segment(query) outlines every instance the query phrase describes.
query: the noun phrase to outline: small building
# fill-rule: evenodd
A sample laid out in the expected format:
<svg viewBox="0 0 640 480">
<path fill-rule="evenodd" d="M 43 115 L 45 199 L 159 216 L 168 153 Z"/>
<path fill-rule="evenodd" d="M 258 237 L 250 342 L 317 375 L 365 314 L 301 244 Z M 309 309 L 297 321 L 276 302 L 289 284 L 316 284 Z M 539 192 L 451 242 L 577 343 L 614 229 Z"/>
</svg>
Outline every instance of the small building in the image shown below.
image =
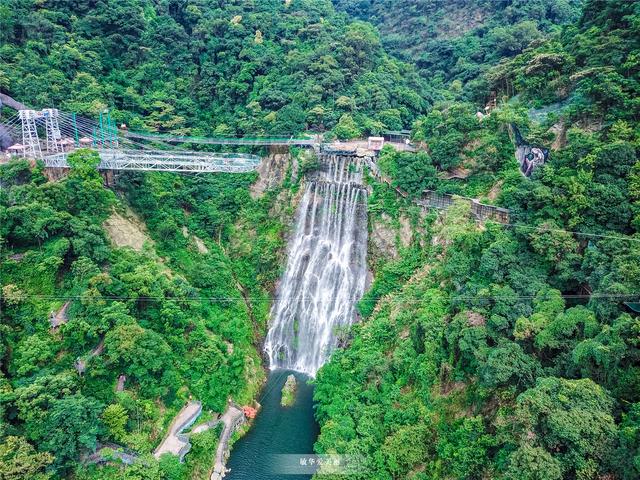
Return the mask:
<svg viewBox="0 0 640 480">
<path fill-rule="evenodd" d="M 387 131 L 383 132 L 383 138 L 387 141 L 393 143 L 402 143 L 406 144 L 409 139 L 410 141 L 411 134 L 411 130 L 401 130 L 397 131 Z"/>
<path fill-rule="evenodd" d="M 382 137 L 368 137 L 368 149 L 371 150 L 375 151 L 379 151 L 383 148 L 384 144 L 384 138 Z"/>
<path fill-rule="evenodd" d="M 65 138 L 59 141 L 59 145 L 62 147 L 63 151 L 70 151 L 73 147 L 75 143 L 71 138 Z"/>
<path fill-rule="evenodd" d="M 126 376 L 123 374 L 121 374 L 118 378 L 117 384 L 116 387 L 116 392 L 123 392 L 124 390 L 125 385 L 126 381 Z"/>
<path fill-rule="evenodd" d="M 61 325 L 66 324 L 68 320 L 67 311 L 71 302 L 67 301 L 61 308 L 58 312 L 51 312 L 49 319 L 51 327 L 54 330 L 61 326 Z"/>
</svg>

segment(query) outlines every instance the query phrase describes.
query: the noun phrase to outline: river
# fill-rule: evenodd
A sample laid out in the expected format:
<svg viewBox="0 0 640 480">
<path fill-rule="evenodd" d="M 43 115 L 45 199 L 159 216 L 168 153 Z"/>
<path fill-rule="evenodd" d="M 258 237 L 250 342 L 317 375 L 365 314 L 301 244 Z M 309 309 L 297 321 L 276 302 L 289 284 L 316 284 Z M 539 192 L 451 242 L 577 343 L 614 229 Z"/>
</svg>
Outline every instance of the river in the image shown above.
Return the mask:
<svg viewBox="0 0 640 480">
<path fill-rule="evenodd" d="M 261 394 L 260 401 L 262 407 L 248 433 L 234 444 L 227 465 L 230 470 L 224 480 L 295 480 L 310 479 L 311 475 L 284 475 L 281 467 L 283 461 L 296 462 L 298 458 L 294 456 L 288 457 L 279 457 L 279 455 L 297 455 L 303 458 L 313 452 L 313 445 L 319 433 L 319 428 L 313 416 L 313 387 L 307 383 L 308 377 L 300 373 L 282 370 L 274 370 L 270 374 Z M 289 407 L 280 406 L 282 388 L 289 373 L 295 374 L 298 386 L 295 403 Z"/>
</svg>

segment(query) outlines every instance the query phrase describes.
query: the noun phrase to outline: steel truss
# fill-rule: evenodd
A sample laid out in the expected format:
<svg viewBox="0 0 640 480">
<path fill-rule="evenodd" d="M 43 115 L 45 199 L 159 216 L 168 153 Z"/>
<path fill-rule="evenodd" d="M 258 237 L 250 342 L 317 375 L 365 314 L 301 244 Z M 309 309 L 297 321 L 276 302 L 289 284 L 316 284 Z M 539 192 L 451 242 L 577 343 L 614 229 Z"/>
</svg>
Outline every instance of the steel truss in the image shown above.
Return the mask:
<svg viewBox="0 0 640 480">
<path fill-rule="evenodd" d="M 36 120 L 40 116 L 39 112 L 32 110 L 19 110 L 19 117 L 21 121 L 23 145 L 24 148 L 23 152 L 23 156 L 29 158 L 42 159 L 42 153 L 36 124 Z"/>
<path fill-rule="evenodd" d="M 138 151 L 134 150 L 97 149 L 101 159 L 98 169 L 105 170 L 161 171 L 176 172 L 209 173 L 217 172 L 234 173 L 244 173 L 256 170 L 260 163 L 260 157 L 255 155 L 236 153 L 214 153 L 182 151 L 178 152 L 154 150 Z M 46 167 L 55 168 L 69 168 L 67 160 L 68 153 L 64 152 L 45 156 L 44 161 Z"/>
<path fill-rule="evenodd" d="M 313 146 L 317 144 L 319 140 L 312 138 L 278 137 L 268 138 L 270 137 L 258 138 L 245 137 L 229 138 L 208 138 L 190 137 L 161 134 L 147 134 L 135 132 L 125 132 L 124 136 L 128 138 L 154 141 L 155 140 L 161 140 L 165 142 L 176 143 L 208 144 L 219 145 L 236 145 L 259 146 Z"/>
<path fill-rule="evenodd" d="M 51 153 L 62 152 L 64 147 L 60 143 L 62 139 L 59 124 L 59 112 L 57 109 L 49 108 L 42 110 L 42 116 L 45 122 L 46 138 L 46 146 L 47 152 Z"/>
</svg>

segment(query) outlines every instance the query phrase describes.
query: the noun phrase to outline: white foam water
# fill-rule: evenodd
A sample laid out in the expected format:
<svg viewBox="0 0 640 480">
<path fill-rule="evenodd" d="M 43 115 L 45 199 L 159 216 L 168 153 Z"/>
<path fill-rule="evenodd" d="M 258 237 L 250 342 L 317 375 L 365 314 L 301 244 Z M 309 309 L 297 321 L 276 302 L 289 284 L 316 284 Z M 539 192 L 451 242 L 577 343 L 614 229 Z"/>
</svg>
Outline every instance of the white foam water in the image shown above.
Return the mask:
<svg viewBox="0 0 640 480">
<path fill-rule="evenodd" d="M 308 183 L 298 211 L 295 231 L 289 245 L 288 263 L 280 283 L 271 315 L 270 327 L 265 343 L 265 351 L 269 357 L 271 370 L 280 368 L 302 372 L 313 377 L 337 346 L 340 331 L 352 324 L 356 317 L 355 305 L 364 292 L 366 281 L 367 223 L 366 210 L 366 190 L 362 184 L 362 167 L 357 158 L 334 155 L 322 155 L 321 169 L 316 179 Z"/>
</svg>

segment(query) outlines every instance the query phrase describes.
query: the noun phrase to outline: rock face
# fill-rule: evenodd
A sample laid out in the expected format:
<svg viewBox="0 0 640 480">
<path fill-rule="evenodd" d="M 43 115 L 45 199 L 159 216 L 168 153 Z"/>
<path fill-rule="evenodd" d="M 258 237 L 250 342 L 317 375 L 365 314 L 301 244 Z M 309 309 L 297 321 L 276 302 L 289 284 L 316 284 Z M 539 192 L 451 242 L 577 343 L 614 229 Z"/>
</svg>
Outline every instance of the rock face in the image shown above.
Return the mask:
<svg viewBox="0 0 640 480">
<path fill-rule="evenodd" d="M 107 232 L 110 239 L 117 247 L 130 247 L 137 251 L 141 251 L 145 242 L 152 242 L 146 233 L 144 225 L 132 211 L 127 211 L 127 218 L 115 211 L 114 211 L 110 217 L 105 221 L 103 226 Z"/>
<path fill-rule="evenodd" d="M 205 254 L 209 253 L 209 251 L 203 240 L 195 235 L 191 234 L 186 226 L 182 226 L 182 232 L 183 236 L 188 240 L 192 240 L 199 254 Z"/>
<path fill-rule="evenodd" d="M 252 198 L 258 198 L 266 191 L 282 183 L 286 174 L 291 159 L 291 155 L 286 148 L 281 151 L 273 148 L 269 155 L 262 160 L 257 170 L 259 177 L 257 181 L 252 185 L 250 191 Z"/>
<path fill-rule="evenodd" d="M 15 143 L 12 133 L 6 126 L 0 124 L 0 150 L 3 151 Z"/>
<path fill-rule="evenodd" d="M 376 258 L 386 258 L 394 260 L 399 258 L 398 247 L 406 248 L 410 245 L 413 237 L 413 231 L 409 219 L 405 216 L 400 216 L 398 222 L 394 222 L 392 218 L 383 213 L 380 217 L 372 219 L 371 224 L 370 244 L 372 248 L 372 252 Z"/>
<path fill-rule="evenodd" d="M 292 405 L 295 401 L 295 395 L 297 387 L 295 376 L 291 373 L 287 378 L 287 379 L 283 387 L 282 392 L 281 405 L 286 407 Z"/>
</svg>

